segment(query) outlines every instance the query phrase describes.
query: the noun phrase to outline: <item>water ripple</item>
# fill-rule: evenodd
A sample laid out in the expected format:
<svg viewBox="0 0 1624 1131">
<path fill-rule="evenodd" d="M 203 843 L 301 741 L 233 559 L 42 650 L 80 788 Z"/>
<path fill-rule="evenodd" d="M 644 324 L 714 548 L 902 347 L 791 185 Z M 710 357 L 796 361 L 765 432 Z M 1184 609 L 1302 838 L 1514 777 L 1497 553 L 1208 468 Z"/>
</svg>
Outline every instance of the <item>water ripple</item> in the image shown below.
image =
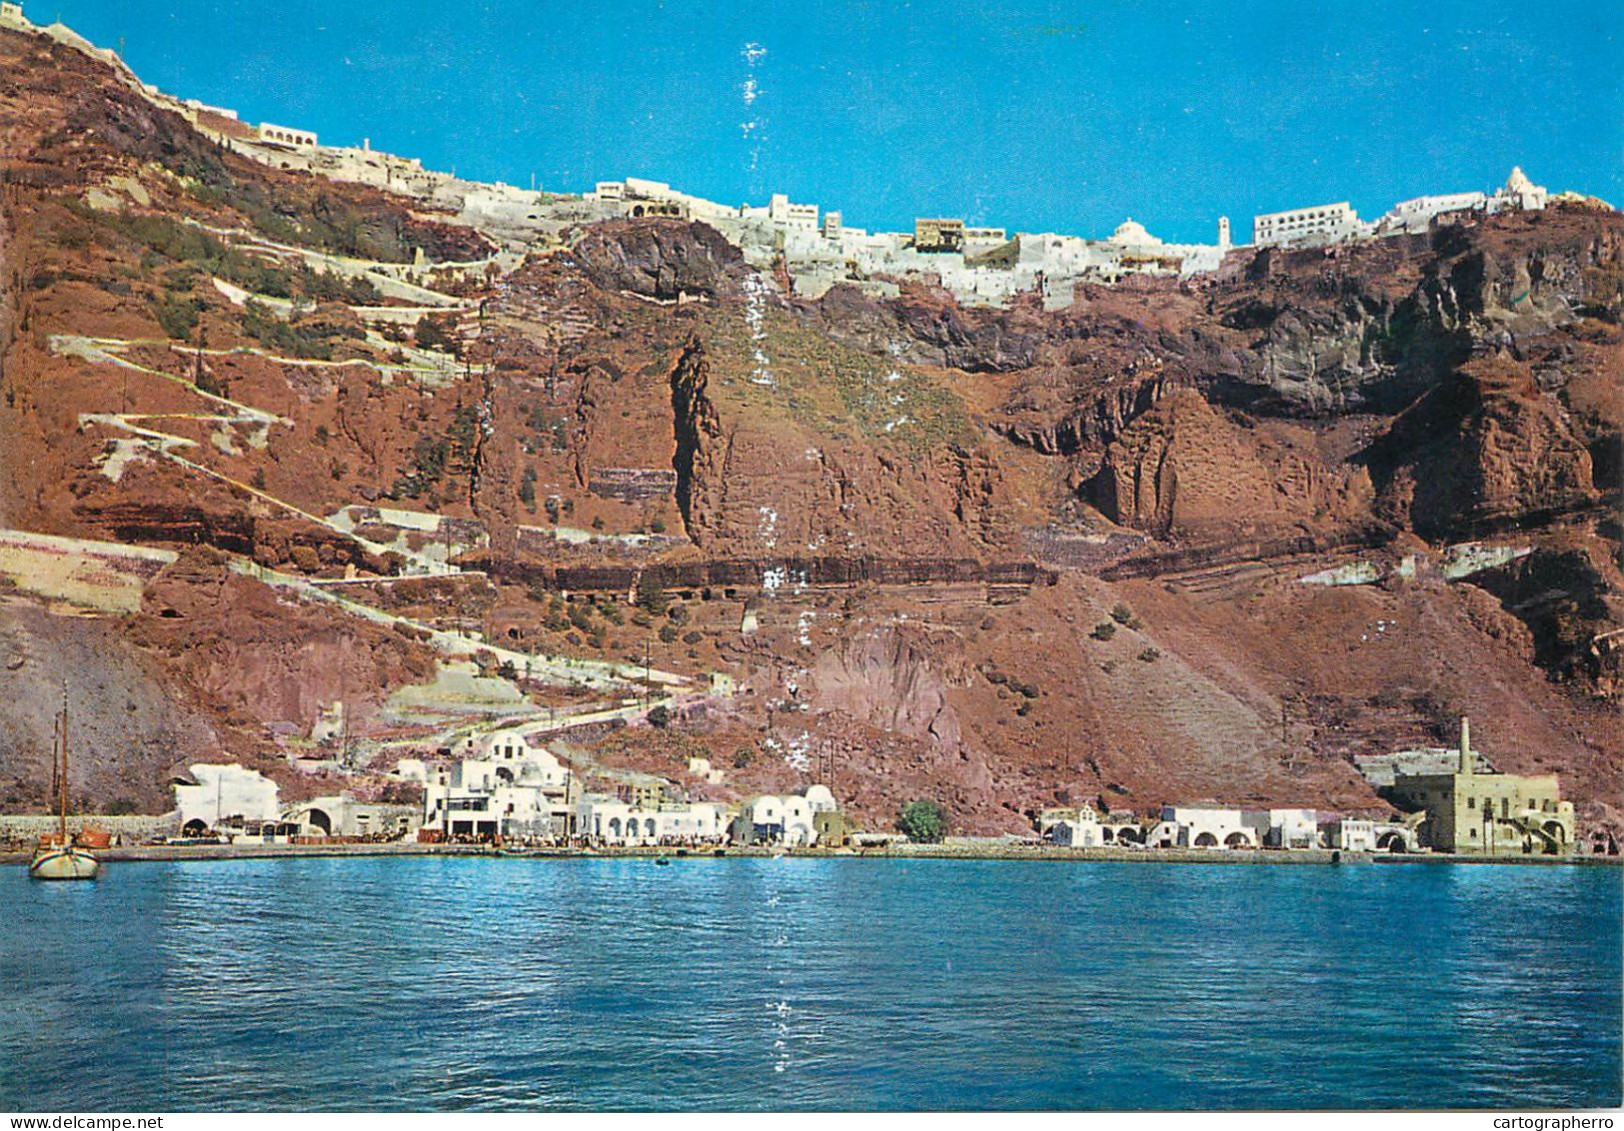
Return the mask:
<svg viewBox="0 0 1624 1131">
<path fill-rule="evenodd" d="M 31 885 L 19 869 L 0 869 L 0 1108 L 331 1110 L 1508 1107 L 1616 1105 L 1620 1099 L 1621 874 L 1616 870 L 1412 866 L 1351 869 L 808 860 L 548 861 L 414 858 L 115 865 L 97 885 Z"/>
</svg>

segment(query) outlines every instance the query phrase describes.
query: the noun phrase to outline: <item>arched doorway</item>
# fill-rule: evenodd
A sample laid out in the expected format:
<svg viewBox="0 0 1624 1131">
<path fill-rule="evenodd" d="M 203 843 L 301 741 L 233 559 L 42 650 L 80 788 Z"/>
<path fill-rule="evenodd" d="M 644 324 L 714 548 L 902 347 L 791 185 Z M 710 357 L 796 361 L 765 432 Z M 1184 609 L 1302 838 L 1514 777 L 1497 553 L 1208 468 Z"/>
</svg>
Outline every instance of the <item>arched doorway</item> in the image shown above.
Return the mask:
<svg viewBox="0 0 1624 1131">
<path fill-rule="evenodd" d="M 307 823 L 324 835 L 332 835 L 332 820 L 329 814 L 318 808 L 312 808 L 308 811 Z"/>
<path fill-rule="evenodd" d="M 1218 843 L 1217 837 L 1213 834 L 1209 832 L 1202 832 L 1197 835 L 1194 842 L 1194 846 L 1200 848 L 1210 848 L 1217 847 Z"/>
<path fill-rule="evenodd" d="M 193 818 L 185 823 L 181 831 L 183 835 L 190 837 L 200 836 L 207 831 L 207 824 L 200 818 Z"/>
<path fill-rule="evenodd" d="M 1245 833 L 1237 831 L 1229 834 L 1225 839 L 1224 843 L 1226 847 L 1233 849 L 1252 847 L 1250 839 Z"/>
<path fill-rule="evenodd" d="M 1376 844 L 1378 850 L 1390 853 L 1401 854 L 1408 851 L 1407 844 L 1403 835 L 1397 832 L 1389 831 L 1378 837 Z"/>
</svg>

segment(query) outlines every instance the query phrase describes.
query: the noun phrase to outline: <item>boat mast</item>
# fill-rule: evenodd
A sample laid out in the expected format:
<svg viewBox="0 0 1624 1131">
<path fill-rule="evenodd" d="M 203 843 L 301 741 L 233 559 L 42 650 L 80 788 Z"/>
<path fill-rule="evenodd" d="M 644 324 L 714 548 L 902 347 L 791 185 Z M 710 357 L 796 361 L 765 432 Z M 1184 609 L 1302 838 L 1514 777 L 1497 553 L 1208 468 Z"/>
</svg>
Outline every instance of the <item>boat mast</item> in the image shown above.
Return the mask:
<svg viewBox="0 0 1624 1131">
<path fill-rule="evenodd" d="M 67 848 L 66 815 L 68 800 L 68 735 L 68 710 L 67 689 L 64 681 L 63 690 L 63 702 L 61 715 L 60 736 L 61 749 L 60 753 L 59 794 L 59 847 Z"/>
</svg>

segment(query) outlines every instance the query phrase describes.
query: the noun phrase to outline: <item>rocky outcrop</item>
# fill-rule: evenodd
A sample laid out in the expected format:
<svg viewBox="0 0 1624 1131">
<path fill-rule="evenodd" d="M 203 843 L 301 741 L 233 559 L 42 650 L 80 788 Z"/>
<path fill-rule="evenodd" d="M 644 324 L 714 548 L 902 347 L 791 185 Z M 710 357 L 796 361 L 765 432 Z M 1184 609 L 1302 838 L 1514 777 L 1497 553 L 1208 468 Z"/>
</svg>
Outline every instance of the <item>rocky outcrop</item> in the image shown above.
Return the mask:
<svg viewBox="0 0 1624 1131">
<path fill-rule="evenodd" d="M 1473 577 L 1472 584 L 1496 596 L 1505 612 L 1524 624 L 1531 640 L 1534 660 L 1555 679 L 1594 687 L 1603 698 L 1619 699 L 1624 671 L 1624 650 L 1617 645 L 1618 627 L 1624 619 L 1624 595 L 1616 565 L 1598 557 L 1588 546 L 1582 545 L 1539 547 L 1531 554 Z"/>
<path fill-rule="evenodd" d="M 708 297 L 735 296 L 747 271 L 741 252 L 708 225 L 670 220 L 626 221 L 596 224 L 571 248 L 571 258 L 594 284 L 609 291 L 625 291 L 664 301 L 674 301 L 683 295 Z"/>
<path fill-rule="evenodd" d="M 983 373 L 1012 372 L 1032 365 L 1045 336 L 1042 326 L 1030 324 L 1010 311 L 960 308 L 950 297 L 913 295 L 894 302 L 874 299 L 845 284 L 833 288 L 817 302 L 800 308 L 813 324 L 836 340 L 913 363 L 948 367 Z"/>
<path fill-rule="evenodd" d="M 949 688 L 968 686 L 972 675 L 959 639 L 949 634 L 924 630 L 903 624 L 880 625 L 822 654 L 813 668 L 819 705 L 842 711 L 882 729 L 929 741 L 944 751 L 955 752 L 962 743 L 962 729 L 956 712 L 949 702 Z"/>
<path fill-rule="evenodd" d="M 1161 536 L 1224 528 L 1248 530 L 1289 516 L 1292 501 L 1311 505 L 1319 485 L 1309 462 L 1276 460 L 1273 467 L 1266 465 L 1254 438 L 1227 422 L 1194 390 L 1178 390 L 1133 421 L 1107 449 L 1101 468 L 1088 487 L 1095 503 L 1113 521 Z"/>
<path fill-rule="evenodd" d="M 686 533 L 696 545 L 703 545 L 711 525 L 709 497 L 719 490 L 721 477 L 724 473 L 725 452 L 719 450 L 723 436 L 720 419 L 707 393 L 708 369 L 702 344 L 694 339 L 685 348 L 670 377 L 670 393 L 676 443 L 672 464 L 677 476 L 676 499 Z"/>
<path fill-rule="evenodd" d="M 1472 361 L 1400 415 L 1387 433 L 1364 454 L 1378 493 L 1378 514 L 1391 523 L 1410 528 L 1428 540 L 1444 540 L 1485 527 L 1502 526 L 1523 516 L 1560 513 L 1595 502 L 1589 450 L 1572 432 L 1558 405 L 1542 395 L 1525 367 L 1504 357 Z"/>
</svg>

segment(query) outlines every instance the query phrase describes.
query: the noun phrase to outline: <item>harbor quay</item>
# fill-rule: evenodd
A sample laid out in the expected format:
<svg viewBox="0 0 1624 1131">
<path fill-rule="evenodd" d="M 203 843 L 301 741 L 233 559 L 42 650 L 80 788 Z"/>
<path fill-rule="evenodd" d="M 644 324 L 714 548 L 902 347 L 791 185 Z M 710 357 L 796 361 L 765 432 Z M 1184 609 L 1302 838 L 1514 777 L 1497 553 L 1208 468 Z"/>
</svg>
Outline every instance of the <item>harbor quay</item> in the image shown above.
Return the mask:
<svg viewBox="0 0 1624 1131">
<path fill-rule="evenodd" d="M 115 863 L 176 863 L 266 859 L 447 857 L 452 858 L 551 861 L 599 859 L 693 860 L 785 858 L 902 861 L 917 859 L 974 861 L 1315 866 L 1471 864 L 1475 865 L 1624 867 L 1624 856 L 1489 856 L 1441 852 L 1399 854 L 1317 849 L 1298 850 L 1248 849 L 1215 851 L 1200 849 L 1137 850 L 1111 847 L 1075 848 L 1001 838 L 957 838 L 941 844 L 896 843 L 870 847 L 807 847 L 782 851 L 764 846 L 671 848 L 616 846 L 593 849 L 580 847 L 535 848 L 513 853 L 491 845 L 396 843 L 305 845 L 129 845 L 98 851 L 99 860 Z M 26 851 L 0 851 L 0 865 L 27 865 L 31 854 Z"/>
</svg>

